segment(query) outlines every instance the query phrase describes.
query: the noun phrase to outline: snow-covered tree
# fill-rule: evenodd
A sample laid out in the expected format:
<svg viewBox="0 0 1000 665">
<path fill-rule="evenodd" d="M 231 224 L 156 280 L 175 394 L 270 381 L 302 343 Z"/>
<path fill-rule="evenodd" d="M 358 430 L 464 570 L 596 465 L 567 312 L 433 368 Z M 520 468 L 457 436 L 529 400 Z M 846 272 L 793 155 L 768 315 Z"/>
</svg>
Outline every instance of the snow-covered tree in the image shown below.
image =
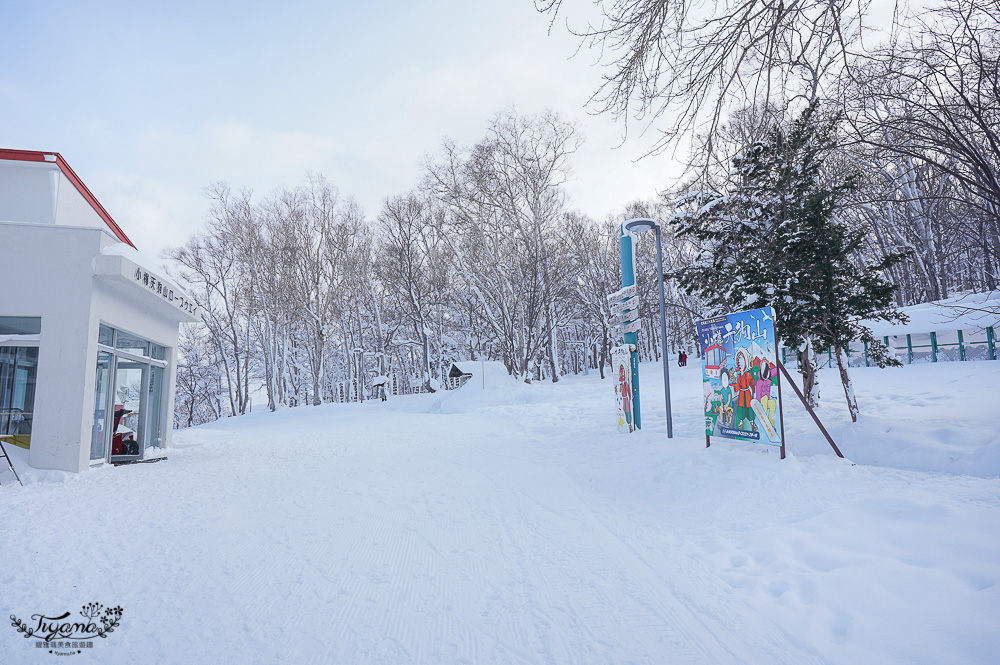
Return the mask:
<svg viewBox="0 0 1000 665">
<path fill-rule="evenodd" d="M 861 321 L 868 319 L 900 319 L 891 299 L 894 287 L 881 276 L 886 267 L 901 259 L 901 254 L 891 253 L 870 264 L 861 264 L 851 260 L 864 234 L 847 226 L 841 214 L 847 196 L 856 186 L 854 175 L 836 177 L 824 170 L 824 161 L 834 147 L 836 119 L 821 119 L 817 104 L 812 104 L 786 129 L 775 125 L 764 141 L 756 142 L 733 160 L 732 180 L 727 192 L 695 192 L 678 202 L 681 209 L 672 220 L 679 236 L 695 238 L 700 251 L 694 263 L 674 274 L 688 290 L 700 295 L 717 312 L 772 305 L 777 316 L 777 334 L 786 345 L 800 349 L 800 367 L 806 393 L 813 404 L 818 400 L 813 349 L 834 346 L 852 419 L 856 419 L 857 408 L 842 352 L 852 340 L 861 339 L 869 344 L 869 354 L 881 367 L 894 362 Z"/>
<path fill-rule="evenodd" d="M 432 368 L 431 346 L 433 338 L 435 311 L 439 311 L 444 301 L 448 284 L 448 273 L 443 249 L 439 236 L 435 231 L 433 202 L 413 192 L 387 199 L 377 219 L 382 235 L 377 271 L 390 296 L 398 305 L 399 314 L 405 323 L 404 330 L 413 334 L 421 349 L 420 376 L 424 390 L 431 390 Z"/>
<path fill-rule="evenodd" d="M 437 230 L 459 278 L 477 303 L 478 311 L 510 371 L 529 381 L 533 366 L 547 352 L 551 367 L 558 368 L 556 331 L 559 319 L 555 300 L 554 261 L 557 257 L 552 242 L 555 226 L 563 213 L 565 197 L 562 186 L 568 174 L 569 158 L 580 142 L 575 127 L 552 111 L 535 116 L 521 116 L 512 110 L 493 117 L 486 138 L 466 150 L 447 140 L 437 158 L 428 165 L 425 186 L 446 210 Z"/>
<path fill-rule="evenodd" d="M 206 192 L 212 201 L 206 230 L 190 239 L 184 246 L 170 250 L 167 254 L 179 268 L 177 275 L 188 287 L 201 312 L 202 320 L 211 333 L 210 340 L 215 345 L 217 353 L 213 360 L 221 365 L 228 395 L 229 415 L 244 414 L 249 404 L 251 358 L 253 353 L 248 317 L 250 305 L 250 282 L 243 262 L 234 244 L 228 241 L 231 229 L 239 225 L 239 218 L 246 214 L 242 201 L 226 188 L 213 187 Z"/>
</svg>

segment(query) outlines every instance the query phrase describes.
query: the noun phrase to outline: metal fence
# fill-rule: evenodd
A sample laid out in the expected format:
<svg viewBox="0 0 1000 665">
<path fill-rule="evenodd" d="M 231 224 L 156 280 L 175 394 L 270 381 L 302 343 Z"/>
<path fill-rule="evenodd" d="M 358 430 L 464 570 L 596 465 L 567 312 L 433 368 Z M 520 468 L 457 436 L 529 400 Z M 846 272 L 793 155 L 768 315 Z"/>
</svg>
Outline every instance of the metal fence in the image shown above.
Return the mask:
<svg viewBox="0 0 1000 665">
<path fill-rule="evenodd" d="M 883 342 L 893 356 L 904 364 L 914 364 L 936 362 L 997 360 L 996 330 L 992 327 L 927 333 L 915 333 L 887 336 L 883 336 Z M 862 367 L 875 366 L 869 358 L 867 344 L 858 341 L 851 343 L 846 350 L 850 367 Z M 836 358 L 831 347 L 817 354 L 820 367 L 836 367 Z M 795 351 L 781 347 L 782 363 L 787 367 L 798 367 L 798 358 Z"/>
</svg>

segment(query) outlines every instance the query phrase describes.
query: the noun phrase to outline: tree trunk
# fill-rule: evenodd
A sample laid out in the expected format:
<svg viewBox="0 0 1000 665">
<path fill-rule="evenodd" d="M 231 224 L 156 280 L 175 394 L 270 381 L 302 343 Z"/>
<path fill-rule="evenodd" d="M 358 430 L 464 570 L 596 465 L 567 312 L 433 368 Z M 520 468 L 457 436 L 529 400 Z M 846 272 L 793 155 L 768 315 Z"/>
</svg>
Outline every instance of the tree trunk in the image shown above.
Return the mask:
<svg viewBox="0 0 1000 665">
<path fill-rule="evenodd" d="M 839 345 L 835 345 L 834 350 L 836 354 L 838 367 L 848 406 L 851 416 L 853 422 L 857 422 L 859 410 L 853 387 L 848 371 L 847 365 L 845 361 L 843 349 Z"/>
<path fill-rule="evenodd" d="M 599 366 L 600 374 L 600 378 L 603 380 L 605 376 L 604 368 L 607 363 L 609 358 L 608 331 L 605 326 L 602 330 L 602 335 L 601 354 Z"/>
<path fill-rule="evenodd" d="M 813 356 L 811 340 L 806 340 L 799 350 L 799 371 L 803 378 L 803 393 L 810 407 L 814 408 L 818 406 L 819 396 L 819 385 L 817 373 L 818 369 Z"/>
<path fill-rule="evenodd" d="M 555 322 L 555 318 L 550 307 L 550 311 L 547 323 L 550 327 L 549 343 L 548 347 L 548 358 L 550 366 L 552 384 L 559 381 L 559 367 L 557 330 Z"/>
</svg>

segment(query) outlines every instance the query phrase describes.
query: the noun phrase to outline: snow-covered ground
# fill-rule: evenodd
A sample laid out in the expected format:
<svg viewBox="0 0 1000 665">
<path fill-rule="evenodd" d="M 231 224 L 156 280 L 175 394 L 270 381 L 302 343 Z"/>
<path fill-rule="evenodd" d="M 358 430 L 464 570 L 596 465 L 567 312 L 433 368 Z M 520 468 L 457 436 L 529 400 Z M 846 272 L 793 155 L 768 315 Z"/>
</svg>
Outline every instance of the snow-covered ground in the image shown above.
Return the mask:
<svg viewBox="0 0 1000 665">
<path fill-rule="evenodd" d="M 917 664 L 996 663 L 1000 652 L 1000 399 L 1000 362 L 946 363 L 853 371 L 863 418 L 851 426 L 834 370 L 821 372 L 824 421 L 851 461 L 837 459 L 787 388 L 785 414 L 790 457 L 779 461 L 776 449 L 717 440 L 706 450 L 701 432 L 700 369 L 694 361 L 688 368 L 671 367 L 675 438 L 666 440 L 659 365 L 641 367 L 645 430 L 626 436 L 615 431 L 612 387 L 594 373 L 543 385 L 472 381 L 462 390 L 353 405 L 331 405 L 249 415 L 178 433 L 167 461 L 71 474 L 30 472 L 22 489 L 0 470 L 0 609 L 33 626 L 32 614 L 60 615 L 92 602 L 124 608 L 120 626 L 68 660 L 83 663 L 592 663 Z M 0 663 L 51 662 L 55 657 L 9 626 L 0 631 Z"/>
</svg>

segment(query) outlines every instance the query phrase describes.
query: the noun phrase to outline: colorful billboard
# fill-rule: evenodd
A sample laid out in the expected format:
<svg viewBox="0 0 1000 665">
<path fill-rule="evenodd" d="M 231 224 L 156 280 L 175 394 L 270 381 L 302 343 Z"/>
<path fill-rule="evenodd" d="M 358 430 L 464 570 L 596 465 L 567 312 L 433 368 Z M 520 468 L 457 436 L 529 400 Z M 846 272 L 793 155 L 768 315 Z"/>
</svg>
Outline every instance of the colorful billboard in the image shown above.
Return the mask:
<svg viewBox="0 0 1000 665">
<path fill-rule="evenodd" d="M 618 345 L 611 350 L 612 364 L 614 372 L 613 377 L 617 411 L 617 427 L 620 432 L 633 432 L 636 428 L 634 413 L 634 400 L 631 365 L 631 345 Z"/>
<path fill-rule="evenodd" d="M 698 322 L 697 329 L 702 355 L 704 404 L 707 436 L 716 436 L 781 446 L 781 409 L 778 386 L 777 345 L 774 329 L 773 308 L 766 307 L 758 309 L 724 315 Z"/>
</svg>

